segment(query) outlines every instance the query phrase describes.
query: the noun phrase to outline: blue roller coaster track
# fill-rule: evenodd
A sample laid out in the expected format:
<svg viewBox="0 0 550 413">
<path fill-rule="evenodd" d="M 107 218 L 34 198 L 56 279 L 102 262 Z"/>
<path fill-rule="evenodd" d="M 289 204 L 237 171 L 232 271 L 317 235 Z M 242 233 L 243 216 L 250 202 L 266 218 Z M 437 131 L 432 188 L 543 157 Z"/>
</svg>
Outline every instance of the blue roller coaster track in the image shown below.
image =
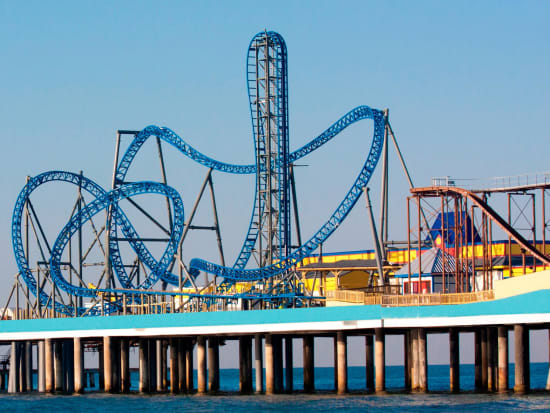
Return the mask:
<svg viewBox="0 0 550 413">
<path fill-rule="evenodd" d="M 179 194 L 172 188 L 156 182 L 140 182 L 132 183 L 108 192 L 91 180 L 82 175 L 64 171 L 48 171 L 30 179 L 18 196 L 14 209 L 12 221 L 12 243 L 17 264 L 22 277 L 33 293 L 38 295 L 41 305 L 51 305 L 51 298 L 37 287 L 37 282 L 30 268 L 24 247 L 22 231 L 22 221 L 24 209 L 31 195 L 38 187 L 51 182 L 63 182 L 73 184 L 97 198 L 73 217 L 64 227 L 51 248 L 47 245 L 50 261 L 50 273 L 57 286 L 69 294 L 84 297 L 97 297 L 98 290 L 76 286 L 67 282 L 61 274 L 60 263 L 64 249 L 71 236 L 94 215 L 112 205 L 116 207 L 112 211 L 113 221 L 120 226 L 125 236 L 131 239 L 130 244 L 140 259 L 152 272 L 138 286 L 132 283 L 123 263 L 114 232 L 109 239 L 109 256 L 112 267 L 123 288 L 130 289 L 148 289 L 161 277 L 166 277 L 167 271 L 182 235 L 184 218 L 183 203 Z M 161 260 L 157 262 L 153 256 L 140 240 L 138 234 L 122 210 L 117 207 L 118 200 L 146 193 L 157 193 L 168 197 L 172 202 L 175 217 L 170 239 Z M 55 302 L 56 311 L 70 314 L 74 313 L 74 308 Z M 83 308 L 76 310 L 83 313 Z M 116 227 L 112 224 L 111 231 Z"/>
<path fill-rule="evenodd" d="M 218 161 L 199 152 L 169 128 L 151 125 L 141 130 L 132 141 L 118 163 L 115 173 L 115 189 L 107 191 L 81 174 L 62 171 L 46 172 L 30 179 L 18 196 L 12 217 L 12 245 L 21 276 L 43 306 L 52 306 L 51 298 L 37 288 L 37 282 L 30 268 L 23 241 L 22 222 L 25 207 L 32 192 L 42 185 L 52 182 L 64 182 L 78 186 L 96 199 L 69 220 L 48 252 L 50 256 L 50 273 L 57 286 L 73 296 L 96 297 L 101 290 L 71 284 L 62 276 L 61 261 L 66 245 L 75 232 L 100 211 L 112 210 L 108 222 L 110 264 L 123 289 L 130 291 L 150 289 L 159 279 L 178 286 L 178 277 L 169 271 L 182 235 L 184 224 L 184 212 L 182 198 L 172 187 L 156 182 L 126 182 L 126 177 L 134 159 L 145 142 L 154 136 L 167 143 L 195 162 L 217 171 L 235 174 L 254 174 L 258 177 L 272 167 L 259 160 L 259 142 L 265 142 L 269 127 L 259 119 L 258 103 L 261 99 L 258 83 L 258 67 L 253 50 L 261 39 L 271 42 L 276 53 L 274 107 L 270 109 L 274 112 L 278 130 L 277 143 L 280 156 L 274 164 L 278 180 L 279 198 L 285 221 L 278 226 L 279 252 L 272 264 L 255 268 L 245 268 L 257 245 L 260 235 L 259 219 L 265 211 L 266 205 L 258 196 L 266 189 L 257 183 L 255 199 L 248 231 L 239 254 L 232 267 L 223 266 L 197 258 L 191 260 L 189 267 L 191 275 L 196 276 L 202 271 L 215 275 L 231 282 L 264 280 L 287 272 L 329 238 L 350 213 L 371 178 L 381 154 L 385 127 L 385 118 L 381 111 L 365 106 L 360 106 L 348 112 L 310 142 L 295 151 L 288 153 L 288 107 L 286 47 L 283 37 L 274 32 L 260 32 L 250 42 L 247 60 L 247 81 L 253 131 L 257 158 L 255 164 L 239 165 Z M 364 165 L 342 201 L 322 226 L 302 245 L 290 253 L 289 183 L 288 171 L 289 165 L 315 151 L 351 125 L 365 119 L 373 119 L 373 134 L 372 143 Z M 145 193 L 161 194 L 171 201 L 173 214 L 169 240 L 161 258 L 157 261 L 141 241 L 139 235 L 117 203 L 121 200 Z M 117 234 L 121 230 L 140 260 L 150 269 L 150 275 L 137 285 L 133 284 L 121 257 Z M 86 310 L 55 302 L 55 310 L 69 314 L 81 314 Z M 107 311 L 115 310 L 121 304 L 113 301 Z"/>
</svg>

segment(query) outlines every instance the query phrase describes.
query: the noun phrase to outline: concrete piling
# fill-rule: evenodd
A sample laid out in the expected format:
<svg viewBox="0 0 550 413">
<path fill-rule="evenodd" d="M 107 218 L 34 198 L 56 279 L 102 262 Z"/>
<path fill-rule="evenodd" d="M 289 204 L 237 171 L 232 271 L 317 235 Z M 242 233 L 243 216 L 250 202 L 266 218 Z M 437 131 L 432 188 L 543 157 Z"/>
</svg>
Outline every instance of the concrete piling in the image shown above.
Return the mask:
<svg viewBox="0 0 550 413">
<path fill-rule="evenodd" d="M 427 357 L 427 342 L 425 329 L 421 328 L 415 328 L 411 330 L 411 390 L 419 392 L 425 392 L 428 388 L 428 381 L 427 368 L 428 364 Z"/>
<path fill-rule="evenodd" d="M 484 392 L 488 390 L 488 365 L 489 367 L 488 358 L 489 358 L 488 351 L 488 345 L 487 328 L 481 328 L 480 332 L 481 334 L 481 388 Z"/>
<path fill-rule="evenodd" d="M 529 344 L 528 329 L 523 324 L 514 325 L 515 362 L 515 377 L 514 392 L 521 394 L 528 392 L 530 387 L 529 378 L 530 373 L 529 370 Z"/>
<path fill-rule="evenodd" d="M 54 391 L 54 375 L 53 352 L 54 344 L 51 339 L 47 338 L 44 340 L 45 346 L 45 392 L 50 393 Z"/>
<path fill-rule="evenodd" d="M 82 345 L 80 337 L 74 337 L 73 340 L 73 349 L 74 359 L 73 363 L 74 367 L 74 393 L 84 393 L 84 361 Z"/>
<path fill-rule="evenodd" d="M 168 340 L 162 338 L 161 343 L 161 365 L 160 363 L 161 369 L 160 373 L 161 375 L 161 384 L 162 392 L 166 392 L 168 388 Z"/>
<path fill-rule="evenodd" d="M 10 365 L 8 385 L 8 393 L 15 393 L 19 391 L 19 346 L 19 342 L 11 341 Z"/>
<path fill-rule="evenodd" d="M 190 339 L 186 339 L 185 350 L 186 356 L 186 376 L 187 392 L 194 392 L 194 386 L 193 363 L 193 355 L 194 343 L 193 339 L 188 338 Z"/>
<path fill-rule="evenodd" d="M 366 334 L 365 337 L 366 366 L 366 389 L 369 391 L 375 391 L 375 379 L 374 372 L 375 368 L 374 363 L 374 342 L 372 334 Z"/>
<path fill-rule="evenodd" d="M 155 373 L 156 379 L 156 392 L 163 392 L 165 388 L 163 387 L 164 382 L 163 377 L 163 361 L 165 364 L 165 358 L 163 352 L 163 344 L 161 339 L 155 339 L 154 341 L 155 351 L 154 349 L 156 355 L 155 360 L 155 366 L 154 366 L 156 374 Z"/>
<path fill-rule="evenodd" d="M 180 392 L 180 387 L 178 358 L 179 358 L 179 343 L 177 338 L 170 338 L 169 343 L 169 348 L 170 356 L 169 360 L 170 372 L 170 391 L 172 394 L 176 394 Z"/>
<path fill-rule="evenodd" d="M 129 347 L 129 338 L 121 338 L 120 341 L 120 390 L 122 393 L 126 393 L 130 391 L 131 380 L 130 375 L 130 370 Z"/>
<path fill-rule="evenodd" d="M 207 362 L 208 368 L 208 387 L 210 392 L 215 392 L 219 391 L 220 385 L 219 360 L 219 341 L 218 337 L 213 336 L 208 338 L 208 358 Z"/>
<path fill-rule="evenodd" d="M 508 348 L 508 332 L 507 328 L 503 326 L 499 326 L 498 329 L 498 391 L 501 393 L 508 391 L 508 378 L 509 370 L 508 359 L 509 355 Z"/>
<path fill-rule="evenodd" d="M 56 392 L 62 392 L 64 388 L 64 381 L 63 360 L 63 356 L 62 341 L 58 340 L 54 342 L 54 375 L 55 379 L 54 388 Z"/>
<path fill-rule="evenodd" d="M 261 393 L 264 391 L 263 380 L 263 360 L 262 339 L 262 335 L 256 334 L 254 339 L 255 351 L 255 393 Z"/>
<path fill-rule="evenodd" d="M 411 391 L 417 391 L 419 387 L 419 369 L 418 346 L 418 330 L 419 329 L 415 328 L 410 331 L 411 350 L 410 355 L 411 353 L 411 363 L 410 361 L 411 371 L 410 375 L 411 377 Z"/>
<path fill-rule="evenodd" d="M 121 388 L 121 351 L 120 338 L 116 337 L 112 337 L 112 361 L 113 365 L 112 370 L 113 375 L 112 382 L 112 392 L 120 392 Z"/>
<path fill-rule="evenodd" d="M 150 364 L 148 358 L 148 340 L 143 338 L 139 339 L 139 391 L 142 393 L 149 392 L 150 381 L 149 380 L 149 368 Z"/>
<path fill-rule="evenodd" d="M 187 392 L 186 370 L 185 347 L 185 342 L 183 338 L 176 338 L 176 344 L 178 347 L 177 359 L 178 371 L 178 384 L 179 392 Z"/>
<path fill-rule="evenodd" d="M 274 362 L 273 341 L 273 336 L 270 334 L 266 334 L 265 339 L 265 393 L 269 395 L 275 393 Z"/>
<path fill-rule="evenodd" d="M 418 391 L 422 392 L 426 392 L 428 389 L 428 370 L 427 347 L 427 339 L 426 330 L 423 328 L 418 328 L 417 332 L 418 336 Z"/>
<path fill-rule="evenodd" d="M 375 392 L 385 392 L 385 331 L 381 328 L 376 328 L 375 331 L 375 372 L 376 376 L 375 385 Z"/>
<path fill-rule="evenodd" d="M 274 375 L 275 393 L 282 393 L 284 386 L 284 382 L 283 378 L 284 374 L 283 357 L 282 335 L 273 335 L 272 340 L 273 349 L 274 371 Z"/>
<path fill-rule="evenodd" d="M 105 386 L 104 385 L 104 356 L 103 341 L 101 340 L 98 344 L 98 386 L 100 390 L 104 390 Z"/>
<path fill-rule="evenodd" d="M 496 373 L 495 358 L 496 352 L 494 328 L 487 327 L 487 363 L 488 367 L 487 372 L 487 390 L 491 392 L 496 391 L 496 378 L 495 371 Z"/>
<path fill-rule="evenodd" d="M 16 349 L 17 353 L 17 357 L 16 361 L 17 365 L 17 368 L 15 372 L 18 377 L 18 387 L 16 388 L 16 392 L 22 393 L 26 391 L 26 370 L 25 347 L 25 342 L 17 342 L 17 347 Z"/>
<path fill-rule="evenodd" d="M 32 346 L 32 342 L 28 340 L 24 342 L 24 347 L 25 369 L 24 373 L 25 375 L 25 387 L 24 391 L 29 392 L 33 391 L 33 367 Z"/>
<path fill-rule="evenodd" d="M 293 345 L 292 347 L 293 340 L 292 336 L 286 336 L 284 340 L 284 344 L 285 372 L 285 391 L 292 394 L 294 385 L 293 384 Z"/>
<path fill-rule="evenodd" d="M 347 393 L 347 335 L 342 331 L 337 332 L 337 373 L 338 377 L 337 386 L 337 394 L 343 394 Z"/>
<path fill-rule="evenodd" d="M 252 393 L 252 360 L 251 356 L 252 338 L 251 336 L 243 336 L 239 338 L 239 391 L 242 393 Z"/>
<path fill-rule="evenodd" d="M 403 335 L 404 365 L 404 384 L 406 389 L 411 389 L 411 350 L 410 335 L 410 331 L 406 331 Z"/>
<path fill-rule="evenodd" d="M 74 393 L 74 353 L 73 340 L 63 340 L 63 359 L 64 381 L 64 392 L 71 394 Z"/>
<path fill-rule="evenodd" d="M 474 385 L 476 390 L 479 391 L 483 388 L 482 373 L 482 336 L 481 331 L 479 328 L 474 331 L 474 361 L 475 365 L 474 370 Z"/>
<path fill-rule="evenodd" d="M 153 392 L 157 391 L 158 374 L 157 357 L 157 340 L 149 338 L 147 342 L 148 353 L 147 358 L 149 366 L 148 365 L 149 383 L 149 387 L 148 391 Z"/>
<path fill-rule="evenodd" d="M 460 382 L 459 359 L 459 331 L 455 328 L 451 328 L 449 331 L 449 342 L 450 364 L 450 392 L 458 392 L 460 389 Z"/>
<path fill-rule="evenodd" d="M 304 392 L 313 392 L 315 389 L 314 382 L 315 378 L 314 369 L 314 335 L 305 335 L 303 338 L 303 372 Z"/>
<path fill-rule="evenodd" d="M 37 372 L 38 376 L 37 381 L 38 388 L 37 390 L 42 393 L 45 392 L 45 345 L 44 340 L 38 341 L 37 362 Z"/>
<path fill-rule="evenodd" d="M 113 376 L 112 371 L 113 362 L 112 353 L 112 341 L 110 336 L 104 336 L 103 339 L 103 366 L 104 386 L 104 390 L 109 393 L 113 391 L 112 380 Z"/>
<path fill-rule="evenodd" d="M 203 336 L 198 336 L 197 339 L 197 391 L 199 394 L 203 394 L 207 392 L 207 369 L 206 346 L 206 338 Z"/>
<path fill-rule="evenodd" d="M 334 391 L 338 391 L 338 364 L 337 343 L 337 335 L 336 333 L 333 337 L 333 373 Z"/>
<path fill-rule="evenodd" d="M 18 385 L 15 392 L 24 392 L 26 387 L 25 363 L 24 342 L 16 342 L 16 347 L 17 357 L 16 361 L 17 365 L 15 371 L 18 376 Z"/>
</svg>

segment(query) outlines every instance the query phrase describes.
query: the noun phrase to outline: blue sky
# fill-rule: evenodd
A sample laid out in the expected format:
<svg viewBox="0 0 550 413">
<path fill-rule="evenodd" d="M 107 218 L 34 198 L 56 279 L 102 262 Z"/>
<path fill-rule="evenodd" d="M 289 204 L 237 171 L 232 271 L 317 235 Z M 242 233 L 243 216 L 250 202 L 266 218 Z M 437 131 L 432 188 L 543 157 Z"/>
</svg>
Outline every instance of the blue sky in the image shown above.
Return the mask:
<svg viewBox="0 0 550 413">
<path fill-rule="evenodd" d="M 0 106 L 1 142 L 0 255 L 3 279 L 8 283 L 16 269 L 11 250 L 10 231 L 11 211 L 26 176 L 53 169 L 80 170 L 106 188 L 110 183 L 116 129 L 141 129 L 150 124 L 168 126 L 202 152 L 226 162 L 245 163 L 254 161 L 245 80 L 246 47 L 253 35 L 264 28 L 280 32 L 287 41 L 289 60 L 290 124 L 291 149 L 308 141 L 349 110 L 361 104 L 390 109 L 390 118 L 416 185 L 428 185 L 432 176 L 450 175 L 457 178 L 502 176 L 548 171 L 550 94 L 550 3 L 533 1 L 387 2 L 351 1 L 280 1 L 261 7 L 258 2 L 90 1 L 0 1 L 0 44 L 3 58 L 0 67 Z M 299 171 L 297 177 L 305 233 L 312 233 L 336 206 L 362 164 L 371 139 L 370 124 L 364 124 L 303 162 L 310 166 Z M 238 177 L 214 176 L 220 187 L 222 230 L 231 262 L 241 242 L 249 217 L 252 198 L 249 182 Z M 329 246 L 332 251 L 370 248 L 365 211 L 361 204 Z M 181 190 L 187 206 L 193 201 L 192 189 L 204 174 L 174 153 L 166 156 L 178 171 L 168 182 Z M 401 237 L 407 188 L 394 157 L 392 164 L 391 206 L 394 238 Z M 45 200 L 44 213 L 55 216 L 62 201 L 52 196 Z M 191 251 L 190 255 L 210 257 L 203 247 Z M 151 179 L 148 164 L 139 170 L 140 177 Z"/>
</svg>

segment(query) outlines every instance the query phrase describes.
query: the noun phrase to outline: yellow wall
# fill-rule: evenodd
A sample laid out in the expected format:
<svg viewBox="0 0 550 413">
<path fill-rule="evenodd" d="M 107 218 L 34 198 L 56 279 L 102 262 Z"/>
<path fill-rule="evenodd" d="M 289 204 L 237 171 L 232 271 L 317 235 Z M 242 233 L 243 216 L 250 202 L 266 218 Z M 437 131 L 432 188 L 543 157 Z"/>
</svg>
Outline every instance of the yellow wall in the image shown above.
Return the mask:
<svg viewBox="0 0 550 413">
<path fill-rule="evenodd" d="M 373 251 L 366 253 L 358 253 L 327 255 L 323 255 L 323 263 L 332 263 L 344 260 L 360 260 L 375 259 L 375 255 Z M 388 261 L 396 263 L 408 263 L 407 250 L 403 249 L 401 250 L 388 250 Z M 463 258 L 472 258 L 472 251 L 475 255 L 475 257 L 481 258 L 483 255 L 483 245 L 480 244 L 473 247 L 469 246 L 463 247 Z M 491 244 L 492 257 L 508 255 L 508 242 L 496 244 Z M 318 259 L 317 255 L 312 257 L 306 257 L 299 266 L 306 265 L 314 263 L 318 263 Z M 521 255 L 521 247 L 516 244 L 512 244 L 512 255 Z M 411 249 L 410 254 L 410 261 L 414 260 L 417 256 L 418 249 Z M 550 254 L 550 239 L 545 248 L 546 254 Z M 542 252 L 542 245 L 537 245 L 537 248 Z"/>
<path fill-rule="evenodd" d="M 368 280 L 368 275 L 363 271 L 353 271 L 349 274 L 340 278 L 340 288 L 346 289 L 361 288 L 365 287 Z M 374 252 L 362 252 L 358 253 L 338 254 L 332 254 L 323 255 L 323 263 L 333 263 L 344 260 L 374 260 L 375 256 Z M 406 264 L 409 260 L 409 252 L 405 249 L 388 251 L 388 261 L 395 263 Z M 319 294 L 322 286 L 323 291 L 338 289 L 338 285 L 335 277 L 327 278 L 325 283 L 321 286 L 321 277 L 316 280 L 315 289 Z M 463 258 L 471 257 L 473 252 L 477 258 L 483 256 L 483 245 L 476 245 L 473 247 L 463 247 Z M 508 254 L 508 242 L 493 244 L 491 246 L 493 256 L 504 256 Z M 233 286 L 232 291 L 241 292 L 249 291 L 254 283 L 237 283 Z M 319 259 L 317 256 L 305 257 L 302 262 L 297 265 L 299 267 L 305 265 L 318 263 Z M 303 278 L 302 281 L 308 291 L 311 291 L 313 286 L 313 278 L 307 279 Z M 521 255 L 521 250 L 520 246 L 516 244 L 512 244 L 512 255 Z M 519 267 L 515 267 L 512 271 L 512 277 L 523 275 L 523 268 Z M 410 250 L 410 262 L 417 258 L 417 249 Z M 507 278 L 511 275 L 507 266 L 501 268 L 504 277 Z M 546 253 L 550 255 L 550 240 L 546 246 Z M 540 271 L 544 269 L 543 267 L 537 267 L 534 271 Z M 532 273 L 533 271 L 526 267 L 526 273 Z M 537 245 L 538 249 L 542 251 L 542 245 Z M 526 258 L 527 265 L 529 265 L 529 258 Z"/>
<path fill-rule="evenodd" d="M 321 296 L 321 289 L 323 290 L 322 295 L 328 290 L 336 290 L 337 286 L 336 277 L 332 276 L 325 279 L 321 277 L 317 277 L 317 279 L 315 282 L 315 287 L 314 291 L 317 291 Z M 314 278 L 304 278 L 302 281 L 308 291 L 312 291 L 313 287 Z"/>
</svg>

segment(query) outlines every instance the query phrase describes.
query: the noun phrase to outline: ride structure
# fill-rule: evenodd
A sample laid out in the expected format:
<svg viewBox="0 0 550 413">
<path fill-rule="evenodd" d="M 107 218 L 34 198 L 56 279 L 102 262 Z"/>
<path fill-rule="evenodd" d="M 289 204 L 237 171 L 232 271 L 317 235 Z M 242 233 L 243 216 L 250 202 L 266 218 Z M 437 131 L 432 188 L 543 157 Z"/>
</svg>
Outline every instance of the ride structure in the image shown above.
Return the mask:
<svg viewBox="0 0 550 413">
<path fill-rule="evenodd" d="M 29 302 L 32 294 L 39 298 L 31 306 L 34 312 L 49 308 L 68 315 L 99 314 L 122 310 L 125 306 L 138 305 L 156 294 L 171 295 L 174 301 L 184 296 L 190 299 L 208 300 L 250 298 L 276 305 L 303 295 L 293 270 L 302 259 L 320 246 L 345 219 L 362 194 L 372 175 L 382 152 L 387 122 L 383 112 L 363 105 L 351 110 L 317 137 L 293 152 L 289 151 L 287 52 L 284 40 L 278 33 L 265 31 L 257 34 L 249 45 L 247 59 L 247 80 L 256 162 L 250 165 L 237 165 L 219 161 L 200 153 L 167 127 L 148 126 L 141 131 L 118 130 L 112 188 L 107 191 L 83 175 L 60 171 L 51 171 L 29 179 L 16 201 L 12 223 L 12 241 L 20 276 L 26 285 L 25 296 Z M 306 242 L 302 243 L 293 173 L 294 163 L 325 144 L 349 126 L 363 119 L 373 119 L 373 140 L 367 159 L 343 200 L 329 218 Z M 256 174 L 255 194 L 250 223 L 241 250 L 232 266 L 225 265 L 212 178 L 212 171 L 236 174 Z M 77 199 L 69 220 L 54 241 L 46 235 L 29 195 L 38 188 L 56 182 L 71 183 L 77 187 Z M 188 219 L 184 219 L 182 198 L 167 183 L 161 143 L 168 144 L 192 160 L 208 168 L 206 178 Z M 188 266 L 182 262 L 183 241 L 188 232 L 194 229 L 216 230 L 221 263 L 193 258 Z M 134 159 L 146 141 L 156 137 L 163 182 L 131 182 L 126 177 Z M 123 201 L 137 209 L 163 233 L 162 237 L 146 237 L 138 233 L 121 205 Z M 166 198 L 168 224 L 163 224 L 136 201 L 136 196 L 155 193 Z M 193 218 L 206 186 L 210 187 L 215 222 L 212 227 L 193 225 Z M 231 288 L 234 283 L 261 281 L 262 288 L 236 294 Z M 32 270 L 29 242 L 33 232 L 40 258 Z M 215 277 L 206 288 L 199 288 L 195 282 L 201 271 Z M 82 244 L 82 231 L 86 224 L 94 230 L 87 250 Z M 160 259 L 156 259 L 150 247 L 151 243 L 164 243 L 166 247 Z M 86 262 L 92 249 L 100 250 L 104 258 L 93 265 Z M 90 279 L 83 277 L 88 265 L 98 267 L 102 270 Z M 128 134 L 134 138 L 120 157 L 121 138 Z M 293 204 L 297 243 L 293 245 L 291 233 L 291 208 Z M 131 262 L 124 261 L 125 250 L 132 250 L 135 257 Z M 100 211 L 105 211 L 105 223 L 93 223 Z M 74 261 L 73 237 L 77 238 L 78 254 Z M 24 286 L 17 281 L 10 296 Z M 151 290 L 158 281 L 162 283 L 162 291 Z M 167 284 L 176 287 L 177 291 L 166 291 Z M 195 291 L 184 291 L 191 284 Z"/>
<path fill-rule="evenodd" d="M 416 267 L 409 265 L 407 277 L 410 284 L 412 273 L 417 273 L 421 283 L 422 271 L 414 270 L 422 267 L 423 249 L 435 247 L 443 251 L 443 257 L 447 257 L 455 263 L 446 272 L 445 258 L 442 259 L 442 281 L 441 292 L 471 292 L 492 290 L 495 280 L 546 270 L 550 265 L 550 249 L 547 241 L 550 235 L 549 215 L 550 173 L 529 182 L 498 182 L 484 183 L 480 185 L 470 183 L 471 188 L 455 186 L 458 180 L 434 179 L 431 187 L 413 188 L 407 200 L 408 231 L 407 248 L 417 259 Z M 420 215 L 428 217 L 429 226 L 424 226 Z M 434 242 L 428 240 L 429 232 Z M 435 231 L 433 223 L 438 223 Z"/>
<path fill-rule="evenodd" d="M 415 189 L 389 121 L 389 112 L 362 106 L 352 109 L 307 144 L 293 151 L 289 147 L 287 50 L 283 37 L 277 33 L 265 31 L 257 34 L 249 44 L 247 56 L 247 84 L 254 145 L 255 163 L 233 164 L 219 161 L 200 152 L 169 128 L 151 125 L 140 131 L 120 129 L 117 133 L 111 190 L 105 189 L 81 173 L 51 171 L 30 177 L 16 200 L 12 221 L 12 245 L 19 270 L 2 315 L 3 319 L 13 298 L 19 315 L 21 291 L 26 305 L 25 318 L 41 318 L 61 314 L 69 316 L 163 312 L 206 311 L 255 308 L 259 309 L 323 305 L 326 298 L 339 298 L 327 286 L 327 276 L 334 276 L 334 290 L 346 289 L 339 277 L 355 280 L 349 284 L 364 294 L 376 296 L 374 301 L 360 298 L 358 302 L 379 303 L 383 295 L 395 296 L 437 292 L 442 294 L 490 292 L 494 278 L 529 273 L 550 266 L 549 249 L 546 241 L 550 236 L 549 212 L 550 178 L 536 184 L 504 186 L 478 190 L 459 188 L 447 179 L 444 183 L 434 182 L 431 187 Z M 339 205 L 310 237 L 302 240 L 294 170 L 297 162 L 330 141 L 353 124 L 366 119 L 372 120 L 373 130 L 371 145 L 363 165 Z M 232 265 L 226 265 L 214 185 L 214 173 L 254 176 L 254 199 L 248 227 L 240 250 Z M 343 222 L 363 194 L 365 198 L 375 250 L 356 255 L 346 263 L 323 264 L 322 246 Z M 392 141 L 411 190 L 407 203 L 407 241 L 392 241 L 388 239 L 389 147 Z M 167 145 L 207 170 L 195 200 L 185 218 L 182 197 L 168 182 L 163 147 Z M 75 198 L 67 220 L 52 231 L 36 199 L 43 188 L 64 184 L 76 188 Z M 185 242 L 191 231 L 211 231 L 215 233 L 219 262 L 197 258 L 184 261 Z M 149 141 L 156 141 L 161 177 L 160 182 L 131 179 L 135 161 Z M 380 218 L 377 230 L 368 186 L 380 160 L 381 166 Z M 532 218 L 526 234 L 513 216 L 514 200 L 524 197 L 532 204 Z M 213 223 L 209 225 L 196 224 L 198 208 L 207 192 L 210 193 Z M 488 202 L 489 195 L 503 193 L 508 196 L 508 219 L 503 218 Z M 542 191 L 541 222 L 538 228 L 542 241 L 537 240 L 534 191 Z M 500 251 L 493 235 L 492 223 L 497 224 L 507 238 L 505 252 Z M 167 212 L 159 214 L 158 203 L 149 202 L 151 198 L 164 204 Z M 492 259 L 499 254 L 508 256 L 505 265 Z M 518 217 L 526 217 L 526 205 L 518 208 Z M 424 270 L 429 254 L 433 267 Z M 123 150 L 124 137 L 132 139 Z M 136 215 L 149 226 L 133 220 Z"/>
</svg>

